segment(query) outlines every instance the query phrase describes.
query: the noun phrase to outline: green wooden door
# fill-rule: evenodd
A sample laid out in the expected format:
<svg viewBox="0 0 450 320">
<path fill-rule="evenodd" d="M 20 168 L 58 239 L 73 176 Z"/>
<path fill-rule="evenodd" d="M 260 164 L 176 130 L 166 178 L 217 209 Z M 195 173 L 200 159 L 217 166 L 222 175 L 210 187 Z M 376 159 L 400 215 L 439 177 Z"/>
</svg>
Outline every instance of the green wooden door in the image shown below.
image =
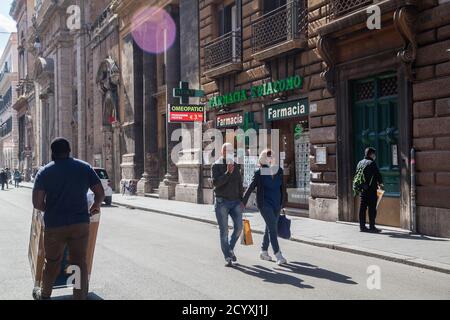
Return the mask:
<svg viewBox="0 0 450 320">
<path fill-rule="evenodd" d="M 377 162 L 385 184 L 386 196 L 396 197 L 400 197 L 400 173 L 398 147 L 398 139 L 399 135 L 398 124 L 398 95 L 397 78 L 395 74 L 387 74 L 362 80 L 355 81 L 352 86 L 353 110 L 354 163 L 355 167 L 359 160 L 363 158 L 365 148 L 371 146 L 377 149 Z"/>
</svg>

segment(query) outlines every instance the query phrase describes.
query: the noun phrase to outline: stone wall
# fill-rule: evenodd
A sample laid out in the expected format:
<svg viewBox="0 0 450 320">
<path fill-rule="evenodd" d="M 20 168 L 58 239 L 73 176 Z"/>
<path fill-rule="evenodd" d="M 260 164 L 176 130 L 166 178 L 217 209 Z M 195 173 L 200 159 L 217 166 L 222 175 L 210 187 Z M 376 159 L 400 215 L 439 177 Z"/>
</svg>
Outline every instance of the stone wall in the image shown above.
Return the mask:
<svg viewBox="0 0 450 320">
<path fill-rule="evenodd" d="M 417 38 L 419 46 L 416 63 L 416 81 L 413 85 L 413 143 L 417 151 L 417 203 L 418 207 L 417 214 L 418 231 L 426 234 L 450 237 L 450 120 L 450 52 L 446 51 L 450 48 L 450 3 L 446 3 L 428 9 L 420 14 L 419 32 Z"/>
<path fill-rule="evenodd" d="M 309 16 L 309 51 L 304 53 L 299 63 L 305 68 L 306 77 L 305 82 L 309 86 L 310 112 L 311 144 L 311 157 L 310 161 L 311 175 L 310 217 L 323 220 L 334 221 L 338 220 L 337 184 L 336 151 L 336 100 L 326 88 L 326 83 L 321 79 L 320 75 L 323 70 L 323 62 L 317 52 L 317 36 L 316 29 L 325 23 L 326 11 L 326 1 L 322 0 L 308 0 Z M 327 147 L 327 165 L 317 165 L 315 162 L 315 147 Z"/>
</svg>

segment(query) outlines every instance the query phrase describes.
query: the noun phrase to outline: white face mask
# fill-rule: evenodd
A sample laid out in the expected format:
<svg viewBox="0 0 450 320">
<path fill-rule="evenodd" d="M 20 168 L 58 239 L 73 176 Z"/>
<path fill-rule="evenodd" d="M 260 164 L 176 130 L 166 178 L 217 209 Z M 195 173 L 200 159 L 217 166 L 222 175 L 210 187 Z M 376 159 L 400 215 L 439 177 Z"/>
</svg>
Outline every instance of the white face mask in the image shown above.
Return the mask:
<svg viewBox="0 0 450 320">
<path fill-rule="evenodd" d="M 227 162 L 234 162 L 234 155 L 230 153 L 227 153 L 225 158 Z"/>
<path fill-rule="evenodd" d="M 373 155 L 372 158 L 374 162 L 376 159 L 376 155 Z"/>
</svg>

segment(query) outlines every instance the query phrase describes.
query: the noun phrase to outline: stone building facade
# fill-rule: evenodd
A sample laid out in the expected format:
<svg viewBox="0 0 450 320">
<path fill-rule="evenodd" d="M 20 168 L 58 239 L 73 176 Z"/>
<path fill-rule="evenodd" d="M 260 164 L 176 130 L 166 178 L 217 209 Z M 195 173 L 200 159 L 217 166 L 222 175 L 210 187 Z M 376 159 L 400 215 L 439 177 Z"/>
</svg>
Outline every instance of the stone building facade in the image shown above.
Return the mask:
<svg viewBox="0 0 450 320">
<path fill-rule="evenodd" d="M 341 1 L 337 0 L 281 1 L 225 1 L 203 0 L 200 4 L 201 82 L 208 98 L 210 127 L 251 128 L 280 129 L 280 160 L 287 171 L 288 197 L 292 213 L 330 221 L 357 221 L 358 201 L 352 196 L 351 183 L 357 161 L 362 158 L 364 147 L 375 146 L 378 150 L 378 161 L 386 186 L 386 194 L 379 210 L 379 223 L 418 231 L 429 235 L 450 236 L 450 207 L 448 202 L 447 163 L 449 88 L 449 50 L 448 36 L 450 4 L 446 1 L 376 1 L 377 8 L 371 7 L 374 1 L 364 0 Z M 410 152 L 412 147 L 416 147 L 417 191 L 415 197 L 411 197 L 411 159 Z M 381 29 L 369 28 L 367 23 L 374 11 L 380 14 Z M 281 82 L 291 77 L 299 77 L 302 85 L 287 87 Z M 292 108 L 299 104 L 306 106 L 300 116 Z M 271 114 L 276 118 L 284 114 L 284 119 L 274 121 Z M 206 182 L 209 172 L 206 167 L 204 177 Z M 211 189 L 205 185 L 205 192 L 211 194 Z"/>
<path fill-rule="evenodd" d="M 111 1 L 90 1 L 87 9 L 86 18 L 90 25 L 89 36 L 86 53 L 86 68 L 88 76 L 86 80 L 87 84 L 86 90 L 87 104 L 88 156 L 89 161 L 95 166 L 105 168 L 115 189 L 119 191 L 121 178 L 120 163 L 121 165 L 120 130 L 118 112 L 119 108 L 118 91 L 121 84 L 119 62 L 119 38 L 118 17 L 112 10 Z"/>
<path fill-rule="evenodd" d="M 4 168 L 8 168 L 12 170 L 18 168 L 19 161 L 18 156 L 19 149 L 18 124 L 17 112 L 13 107 L 17 99 L 17 94 L 15 88 L 18 82 L 17 49 L 17 33 L 12 33 L 9 38 L 0 60 L 0 167 Z"/>
<path fill-rule="evenodd" d="M 115 173 L 113 164 L 111 124 L 104 127 L 103 96 L 110 93 L 105 91 L 106 81 L 103 76 L 108 59 L 117 59 L 118 42 L 117 27 L 109 14 L 110 1 L 52 1 L 16 0 L 12 5 L 11 16 L 17 21 L 20 39 L 19 58 L 20 81 L 17 90 L 19 98 L 15 108 L 19 112 L 20 142 L 22 168 L 31 173 L 50 161 L 50 141 L 57 136 L 64 136 L 71 142 L 73 155 L 96 166 L 106 167 L 113 181 L 120 180 L 120 173 Z"/>
<path fill-rule="evenodd" d="M 14 89 L 17 93 L 17 98 L 16 102 L 13 106 L 17 113 L 18 123 L 18 145 L 19 143 L 18 154 L 19 161 L 18 168 L 23 174 L 26 181 L 29 181 L 33 172 L 34 142 L 33 116 L 35 102 L 34 87 L 34 83 L 32 78 L 34 58 L 30 50 L 30 45 L 28 42 L 28 37 L 29 31 L 32 27 L 32 19 L 34 12 L 34 0 L 18 0 L 13 2 L 10 12 L 11 17 L 17 22 L 18 48 L 18 85 Z"/>
<path fill-rule="evenodd" d="M 119 91 L 122 152 L 121 167 L 123 180 L 135 184 L 139 195 L 150 194 L 167 199 L 176 199 L 179 171 L 175 163 L 169 158 L 175 143 L 168 139 L 176 128 L 180 128 L 180 124 L 167 123 L 167 105 L 179 102 L 173 95 L 173 89 L 178 88 L 180 80 L 185 79 L 195 86 L 199 84 L 198 63 L 198 19 L 191 19 L 198 14 L 197 1 L 124 1 L 118 0 L 113 2 L 112 8 L 119 18 L 119 41 L 120 45 L 119 64 L 121 68 L 122 84 Z M 156 30 L 150 21 L 159 15 L 170 16 L 167 29 Z M 172 41 L 169 45 L 167 38 L 157 36 L 159 32 L 167 32 L 166 37 L 172 37 Z M 158 27 L 164 27 L 167 21 L 162 21 Z M 196 189 L 198 193 L 198 177 Z M 154 48 L 149 49 L 147 45 Z"/>
</svg>

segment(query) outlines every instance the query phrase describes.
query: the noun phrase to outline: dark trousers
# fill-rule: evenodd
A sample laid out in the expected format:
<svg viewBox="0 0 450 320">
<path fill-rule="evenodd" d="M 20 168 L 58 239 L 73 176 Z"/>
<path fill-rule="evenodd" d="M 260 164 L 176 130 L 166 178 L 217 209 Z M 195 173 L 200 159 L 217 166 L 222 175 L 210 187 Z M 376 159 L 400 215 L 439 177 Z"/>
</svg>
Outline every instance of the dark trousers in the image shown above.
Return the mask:
<svg viewBox="0 0 450 320">
<path fill-rule="evenodd" d="M 360 227 L 364 229 L 366 222 L 366 214 L 367 208 L 369 211 L 369 220 L 370 228 L 374 228 L 375 227 L 375 223 L 377 212 L 376 205 L 377 207 L 377 192 L 376 190 L 374 191 L 370 190 L 368 191 L 362 192 L 360 198 L 361 200 L 359 214 Z"/>
<path fill-rule="evenodd" d="M 66 244 L 69 252 L 69 264 L 80 267 L 80 289 L 73 288 L 74 300 L 83 300 L 87 299 L 88 289 L 88 279 L 87 254 L 89 238 L 89 224 L 77 224 L 65 227 L 45 229 L 44 234 L 45 260 L 42 277 L 41 292 L 44 297 L 51 297 L 53 286 L 61 270 L 61 264 Z"/>
<path fill-rule="evenodd" d="M 279 252 L 280 250 L 278 239 L 278 222 L 280 215 L 280 210 L 275 210 L 268 206 L 264 206 L 260 211 L 263 218 L 266 224 L 266 227 L 263 239 L 262 248 L 261 246 L 262 251 L 268 251 L 269 243 L 270 243 L 275 254 Z"/>
</svg>

